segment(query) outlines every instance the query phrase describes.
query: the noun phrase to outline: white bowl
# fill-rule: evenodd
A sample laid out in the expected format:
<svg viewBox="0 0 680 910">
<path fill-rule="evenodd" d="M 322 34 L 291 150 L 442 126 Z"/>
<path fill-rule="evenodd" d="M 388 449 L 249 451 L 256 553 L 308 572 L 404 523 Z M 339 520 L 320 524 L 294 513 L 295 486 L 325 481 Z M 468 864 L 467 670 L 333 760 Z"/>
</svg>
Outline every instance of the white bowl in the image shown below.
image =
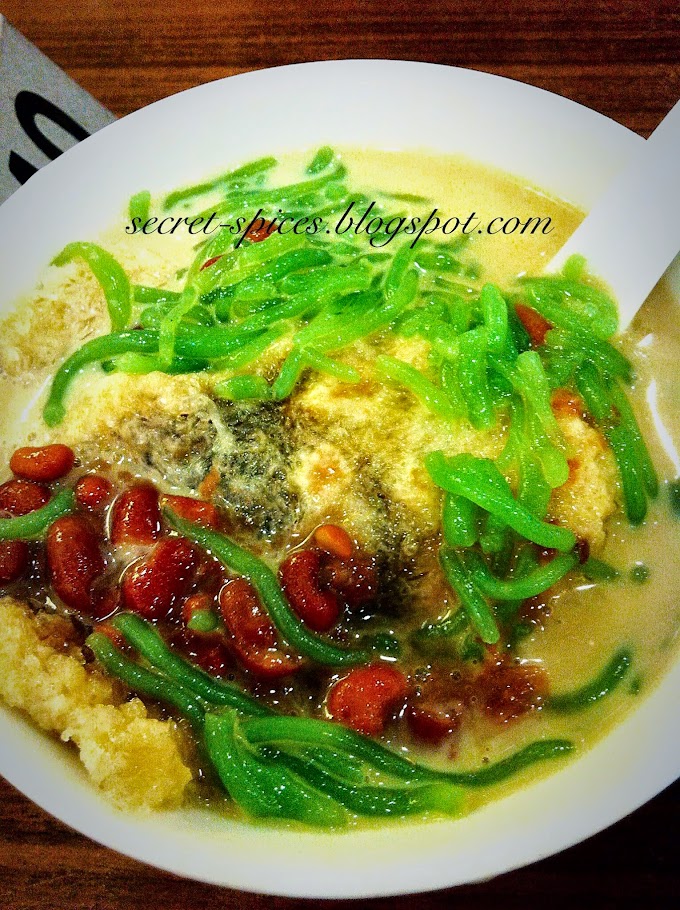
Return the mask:
<svg viewBox="0 0 680 910">
<path fill-rule="evenodd" d="M 570 101 L 526 85 L 483 73 L 427 64 L 390 61 L 333 61 L 262 70 L 214 82 L 166 99 L 110 125 L 41 170 L 0 209 L 0 311 L 6 311 L 19 294 L 30 290 L 45 263 L 68 241 L 89 238 L 116 221 L 128 196 L 142 188 L 163 191 L 264 154 L 317 146 L 324 143 L 397 149 L 418 148 L 465 155 L 522 177 L 587 209 L 642 140 L 621 126 Z M 361 897 L 424 891 L 484 879 L 550 855 L 593 834 L 626 815 L 671 783 L 680 771 L 680 714 L 677 710 L 680 665 L 677 661 L 653 693 L 603 741 L 555 774 L 461 820 L 409 824 L 331 835 L 251 827 L 195 810 L 139 818 L 114 811 L 99 798 L 70 752 L 7 709 L 0 716 L 0 772 L 34 802 L 87 836 L 121 852 L 174 873 L 236 888 L 282 895 L 310 897 Z"/>
</svg>

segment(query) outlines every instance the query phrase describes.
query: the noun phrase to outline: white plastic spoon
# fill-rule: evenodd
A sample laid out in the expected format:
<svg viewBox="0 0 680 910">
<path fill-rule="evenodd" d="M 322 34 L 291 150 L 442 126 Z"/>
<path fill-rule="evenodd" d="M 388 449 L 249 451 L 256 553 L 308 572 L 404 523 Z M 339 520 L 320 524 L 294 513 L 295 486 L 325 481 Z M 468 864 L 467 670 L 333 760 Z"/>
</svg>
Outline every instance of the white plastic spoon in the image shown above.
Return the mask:
<svg viewBox="0 0 680 910">
<path fill-rule="evenodd" d="M 572 254 L 579 253 L 586 258 L 589 271 L 607 284 L 618 302 L 620 316 L 619 331 L 626 329 L 654 286 L 680 251 L 680 100 L 628 164 L 614 179 L 595 206 L 546 268 L 547 273 L 558 271 Z"/>
</svg>

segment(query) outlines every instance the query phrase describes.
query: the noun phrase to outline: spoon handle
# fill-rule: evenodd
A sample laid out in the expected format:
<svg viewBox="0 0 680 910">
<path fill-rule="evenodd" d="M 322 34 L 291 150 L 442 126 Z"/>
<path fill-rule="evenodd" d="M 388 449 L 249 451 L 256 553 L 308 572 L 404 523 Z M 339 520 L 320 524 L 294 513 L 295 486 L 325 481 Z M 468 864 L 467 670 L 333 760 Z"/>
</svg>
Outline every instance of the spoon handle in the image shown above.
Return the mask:
<svg viewBox="0 0 680 910">
<path fill-rule="evenodd" d="M 623 170 L 616 176 L 588 215 L 548 265 L 546 271 L 553 272 L 559 270 L 570 255 L 579 253 L 586 257 L 589 270 L 607 283 L 619 305 L 620 320 L 619 331 L 625 330 L 648 295 L 680 250 L 680 100 Z"/>
</svg>

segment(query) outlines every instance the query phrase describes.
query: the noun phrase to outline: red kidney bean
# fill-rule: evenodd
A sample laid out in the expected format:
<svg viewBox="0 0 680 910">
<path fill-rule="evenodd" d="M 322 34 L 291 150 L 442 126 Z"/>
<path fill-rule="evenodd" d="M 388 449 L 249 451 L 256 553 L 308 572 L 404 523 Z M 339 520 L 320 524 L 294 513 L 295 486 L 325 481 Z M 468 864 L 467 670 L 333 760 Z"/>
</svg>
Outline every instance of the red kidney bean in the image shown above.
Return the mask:
<svg viewBox="0 0 680 910">
<path fill-rule="evenodd" d="M 95 626 L 95 631 L 106 635 L 115 647 L 122 648 L 126 646 L 126 641 L 123 635 L 108 622 L 104 621 L 100 621 Z"/>
<path fill-rule="evenodd" d="M 341 606 L 337 596 L 334 592 L 320 588 L 321 555 L 315 550 L 304 550 L 291 554 L 280 566 L 280 579 L 284 593 L 293 610 L 307 626 L 318 632 L 326 632 L 336 624 L 341 611 Z"/>
<path fill-rule="evenodd" d="M 72 449 L 62 444 L 53 444 L 40 447 L 21 447 L 14 452 L 10 460 L 10 468 L 15 475 L 30 480 L 49 482 L 56 480 L 68 473 L 73 466 L 75 458 Z"/>
<path fill-rule="evenodd" d="M 497 723 L 508 723 L 540 705 L 548 690 L 547 676 L 541 668 L 507 663 L 500 658 L 492 658 L 486 664 L 474 683 L 479 695 L 479 702 L 485 714 Z"/>
<path fill-rule="evenodd" d="M 212 595 L 205 593 L 197 593 L 188 597 L 182 606 L 182 617 L 185 624 L 190 622 L 195 612 L 212 610 L 215 603 L 215 599 Z"/>
<path fill-rule="evenodd" d="M 315 545 L 325 552 L 347 561 L 352 555 L 354 548 L 353 541 L 345 529 L 339 526 L 330 524 L 325 524 L 316 529 L 313 536 Z"/>
<path fill-rule="evenodd" d="M 59 519 L 50 526 L 46 538 L 47 560 L 52 585 L 56 593 L 66 605 L 89 615 L 94 607 L 93 586 L 105 571 L 105 562 L 99 548 L 97 537 L 86 517 L 77 515 L 68 515 Z"/>
<path fill-rule="evenodd" d="M 217 255 L 210 258 L 203 263 L 200 269 L 201 271 L 208 268 L 223 257 L 221 255 Z"/>
<path fill-rule="evenodd" d="M 323 561 L 320 576 L 321 584 L 335 592 L 351 606 L 358 606 L 369 601 L 377 595 L 377 572 L 374 560 L 370 557 L 356 555 L 347 560 L 336 557 L 330 557 Z"/>
<path fill-rule="evenodd" d="M 18 540 L 4 541 L 0 543 L 0 583 L 9 583 L 18 580 L 24 573 L 28 565 L 29 557 L 29 549 L 26 542 Z"/>
<path fill-rule="evenodd" d="M 49 488 L 41 484 L 26 480 L 14 479 L 4 483 L 0 487 L 0 511 L 4 511 L 14 516 L 25 515 L 42 507 L 48 502 L 51 496 Z"/>
<path fill-rule="evenodd" d="M 402 706 L 409 691 L 409 685 L 406 676 L 394 667 L 383 662 L 353 669 L 349 674 L 335 683 L 329 692 L 327 700 L 327 710 L 334 719 L 351 728 L 367 735 L 378 735 L 383 731 L 389 716 Z"/>
<path fill-rule="evenodd" d="M 428 744 L 437 745 L 457 731 L 460 727 L 462 718 L 462 705 L 445 706 L 426 700 L 417 700 L 409 704 L 406 716 L 409 727 L 414 737 Z"/>
<path fill-rule="evenodd" d="M 532 347 L 536 348 L 544 344 L 546 334 L 553 326 L 542 315 L 532 308 L 520 303 L 515 303 L 515 312 L 522 323 L 530 338 Z"/>
<path fill-rule="evenodd" d="M 75 486 L 74 491 L 77 502 L 84 508 L 91 512 L 97 512 L 104 508 L 110 500 L 113 492 L 113 484 L 107 479 L 95 474 L 91 474 L 80 477 Z"/>
<path fill-rule="evenodd" d="M 119 585 L 114 585 L 103 590 L 99 590 L 95 592 L 94 600 L 90 615 L 95 619 L 102 621 L 107 619 L 120 610 L 121 606 L 121 591 Z"/>
<path fill-rule="evenodd" d="M 220 518 L 218 510 L 211 502 L 180 496 L 164 495 L 162 505 L 166 505 L 182 519 L 216 530 L 220 524 Z"/>
<path fill-rule="evenodd" d="M 284 676 L 294 672 L 300 667 L 300 659 L 284 652 L 279 647 L 276 629 L 268 615 L 261 605 L 256 592 L 247 580 L 239 578 L 231 581 L 222 588 L 219 597 L 220 612 L 230 635 L 230 641 L 236 656 L 243 666 L 257 676 L 272 679 Z"/>
<path fill-rule="evenodd" d="M 245 235 L 248 240 L 252 242 L 261 242 L 267 239 L 278 230 L 273 221 L 263 220 L 265 219 L 256 219 L 261 222 L 261 225 L 254 224 L 250 226 Z"/>
<path fill-rule="evenodd" d="M 148 619 L 162 619 L 167 617 L 176 605 L 180 604 L 190 592 L 199 563 L 199 554 L 194 545 L 182 537 L 166 537 L 157 543 L 148 556 L 129 567 L 123 576 L 122 585 L 122 599 L 124 607 Z"/>
<path fill-rule="evenodd" d="M 177 649 L 186 657 L 206 672 L 214 676 L 225 676 L 233 666 L 233 660 L 225 643 L 220 635 L 216 633 L 206 634 L 196 633 L 183 627 L 171 636 L 172 646 Z"/>
<path fill-rule="evenodd" d="M 42 507 L 49 501 L 51 494 L 49 488 L 41 484 L 26 480 L 14 479 L 0 485 L 0 513 L 6 513 L 13 516 L 25 515 Z M 27 569 L 29 560 L 29 548 L 26 542 L 18 540 L 0 542 L 0 583 L 8 583 L 18 580 Z"/>
<path fill-rule="evenodd" d="M 141 544 L 150 544 L 156 541 L 160 535 L 161 527 L 161 518 L 157 490 L 150 484 L 138 484 L 124 491 L 114 502 L 111 517 L 111 540 L 114 545 L 126 543 Z"/>
</svg>

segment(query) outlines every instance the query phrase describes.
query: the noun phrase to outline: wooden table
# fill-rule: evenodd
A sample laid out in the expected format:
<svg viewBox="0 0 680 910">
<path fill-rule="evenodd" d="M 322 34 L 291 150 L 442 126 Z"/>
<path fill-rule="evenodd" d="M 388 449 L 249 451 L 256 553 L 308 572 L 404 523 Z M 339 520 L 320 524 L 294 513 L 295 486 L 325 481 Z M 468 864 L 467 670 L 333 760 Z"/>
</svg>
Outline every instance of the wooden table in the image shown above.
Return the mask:
<svg viewBox="0 0 680 910">
<path fill-rule="evenodd" d="M 228 0 L 224 2 L 169 0 L 157 4 L 146 0 L 61 0 L 57 3 L 29 4 L 24 0 L 5 0 L 1 12 L 45 53 L 117 115 L 123 115 L 157 99 L 205 81 L 261 67 L 311 60 L 353 57 L 414 59 L 481 69 L 537 85 L 594 108 L 646 136 L 680 96 L 680 7 L 676 0 L 457 0 L 453 2 L 390 0 L 357 2 L 317 0 L 309 4 L 288 0 Z M 0 905 L 15 910 L 110 910 L 142 903 L 146 910 L 216 910 L 290 910 L 304 903 L 227 891 L 176 879 L 99 847 L 52 819 L 0 781 Z M 680 794 L 680 783 L 608 831 L 560 855 L 485 884 L 415 897 L 327 904 L 329 910 L 339 907 L 439 910 L 446 907 L 570 907 L 667 907 L 680 896 L 676 836 Z"/>
</svg>

